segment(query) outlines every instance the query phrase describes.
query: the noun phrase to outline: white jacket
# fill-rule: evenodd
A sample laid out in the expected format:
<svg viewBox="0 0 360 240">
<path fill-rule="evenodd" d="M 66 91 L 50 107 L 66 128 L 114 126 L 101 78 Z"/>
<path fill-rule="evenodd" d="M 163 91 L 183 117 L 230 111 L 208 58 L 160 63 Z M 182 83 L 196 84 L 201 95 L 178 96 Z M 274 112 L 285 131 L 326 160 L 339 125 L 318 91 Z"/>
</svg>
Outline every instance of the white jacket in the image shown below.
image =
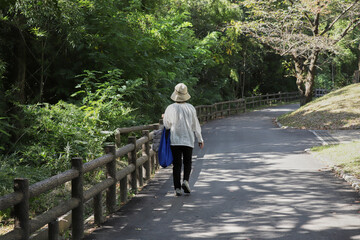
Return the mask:
<svg viewBox="0 0 360 240">
<path fill-rule="evenodd" d="M 201 133 L 201 127 L 199 122 L 197 116 L 195 108 L 191 104 L 187 103 L 173 103 L 166 108 L 163 120 L 164 125 L 166 129 L 170 129 L 170 140 L 172 146 L 188 146 L 194 148 L 194 143 L 195 139 L 194 134 L 196 135 L 198 142 L 204 142 Z"/>
</svg>

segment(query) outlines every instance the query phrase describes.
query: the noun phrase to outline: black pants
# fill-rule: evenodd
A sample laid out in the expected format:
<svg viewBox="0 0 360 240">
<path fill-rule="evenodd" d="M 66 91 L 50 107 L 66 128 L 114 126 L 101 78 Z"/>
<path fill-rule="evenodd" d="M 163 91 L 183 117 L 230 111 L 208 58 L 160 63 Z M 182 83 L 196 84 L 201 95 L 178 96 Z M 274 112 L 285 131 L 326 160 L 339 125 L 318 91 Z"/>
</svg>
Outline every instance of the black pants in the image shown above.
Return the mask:
<svg viewBox="0 0 360 240">
<path fill-rule="evenodd" d="M 172 153 L 173 157 L 173 177 L 174 187 L 175 189 L 180 188 L 181 190 L 181 177 L 182 163 L 184 166 L 184 171 L 183 180 L 189 181 L 189 179 L 192 167 L 192 154 L 193 148 L 186 146 L 171 146 Z"/>
</svg>

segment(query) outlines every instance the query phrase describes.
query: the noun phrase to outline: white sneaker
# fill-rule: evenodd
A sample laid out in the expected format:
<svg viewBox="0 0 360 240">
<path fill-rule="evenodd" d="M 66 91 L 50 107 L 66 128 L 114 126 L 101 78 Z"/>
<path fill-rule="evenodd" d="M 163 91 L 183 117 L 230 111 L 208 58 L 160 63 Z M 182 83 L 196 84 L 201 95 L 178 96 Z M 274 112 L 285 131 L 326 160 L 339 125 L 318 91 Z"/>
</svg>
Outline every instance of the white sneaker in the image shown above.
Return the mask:
<svg viewBox="0 0 360 240">
<path fill-rule="evenodd" d="M 177 188 L 175 190 L 175 195 L 177 196 L 181 196 L 182 194 L 182 193 L 181 189 Z"/>
<path fill-rule="evenodd" d="M 182 185 L 182 189 L 183 189 L 185 193 L 190 193 L 191 191 L 190 186 L 189 188 L 189 184 L 187 180 L 184 180 Z"/>
</svg>

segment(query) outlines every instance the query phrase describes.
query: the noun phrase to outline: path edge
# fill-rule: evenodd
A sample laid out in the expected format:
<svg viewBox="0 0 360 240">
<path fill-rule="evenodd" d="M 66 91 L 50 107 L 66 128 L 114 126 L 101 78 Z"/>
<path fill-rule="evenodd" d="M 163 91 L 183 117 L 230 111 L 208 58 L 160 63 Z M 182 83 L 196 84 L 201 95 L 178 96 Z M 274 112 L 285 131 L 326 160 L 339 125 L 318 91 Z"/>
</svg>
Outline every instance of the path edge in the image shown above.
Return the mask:
<svg viewBox="0 0 360 240">
<path fill-rule="evenodd" d="M 334 165 L 332 167 L 326 159 L 323 159 L 329 166 L 334 173 L 338 176 L 343 179 L 352 186 L 352 187 L 359 195 L 360 197 L 360 179 L 359 179 L 354 176 L 350 174 L 347 174 L 344 170 L 339 167 Z M 314 131 L 312 130 L 305 130 L 314 134 L 314 135 L 317 139 L 321 141 L 322 145 L 329 145 L 325 140 Z M 282 129 L 287 129 L 292 127 L 287 126 L 283 126 L 280 122 L 279 124 L 277 117 L 275 120 L 275 121 L 278 127 Z M 309 148 L 305 150 L 305 151 L 313 155 Z"/>
</svg>

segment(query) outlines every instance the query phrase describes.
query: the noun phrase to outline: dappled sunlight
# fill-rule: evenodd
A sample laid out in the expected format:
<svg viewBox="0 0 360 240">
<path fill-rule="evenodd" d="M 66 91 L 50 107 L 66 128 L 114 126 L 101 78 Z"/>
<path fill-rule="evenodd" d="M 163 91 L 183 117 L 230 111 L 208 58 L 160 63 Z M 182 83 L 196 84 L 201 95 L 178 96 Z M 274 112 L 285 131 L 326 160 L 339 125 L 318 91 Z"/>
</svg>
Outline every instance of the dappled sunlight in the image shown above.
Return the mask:
<svg viewBox="0 0 360 240">
<path fill-rule="evenodd" d="M 238 186 L 227 186 L 226 189 L 227 190 L 230 192 L 234 192 L 240 189 L 240 187 Z"/>
<path fill-rule="evenodd" d="M 334 233 L 338 233 L 347 240 L 360 234 L 358 226 L 360 226 L 358 196 L 346 185 L 326 170 L 325 165 L 317 161 L 303 150 L 321 143 L 308 131 L 293 129 L 280 129 L 275 127 L 270 120 L 279 112 L 265 111 L 246 114 L 210 122 L 203 127 L 203 136 L 206 144 L 204 150 L 194 149 L 193 168 L 189 183 L 192 190 L 190 195 L 175 197 L 172 187 L 171 169 L 162 169 L 157 185 L 148 185 L 147 194 L 136 196 L 127 206 L 132 211 L 123 211 L 122 223 L 118 223 L 118 228 L 111 229 L 118 238 L 125 236 L 129 239 L 146 239 L 137 237 L 140 231 L 143 235 L 152 234 L 148 239 L 331 239 Z M 254 123 L 254 119 L 263 123 Z"/>
<path fill-rule="evenodd" d="M 349 218 L 349 216 L 344 214 L 338 214 L 334 213 L 329 216 L 320 216 L 317 218 L 310 220 L 305 224 L 300 227 L 303 229 L 314 231 L 325 231 L 330 228 L 340 228 L 346 230 L 357 230 L 359 229 L 359 225 L 357 223 L 359 216 L 355 215 Z"/>
<path fill-rule="evenodd" d="M 241 186 L 245 191 L 250 192 L 256 192 L 269 193 L 269 190 L 262 189 L 258 189 L 252 186 L 248 185 L 243 185 Z M 253 182 L 252 180 L 251 182 Z"/>
<path fill-rule="evenodd" d="M 199 219 L 191 224 L 193 228 L 189 228 L 189 233 L 180 226 L 185 226 L 188 219 L 173 229 L 184 238 L 220 238 L 224 236 L 231 238 L 232 234 L 239 236 L 243 233 L 250 238 L 255 236 L 262 239 L 279 237 L 286 233 L 295 232 L 300 235 L 305 233 L 339 229 L 343 229 L 343 224 L 350 230 L 358 230 L 354 227 L 359 223 L 357 211 L 359 207 L 355 205 L 351 211 L 353 224 L 343 223 L 335 223 L 340 220 L 342 215 L 349 215 L 349 203 L 328 203 L 337 192 L 336 188 L 332 191 L 324 190 L 318 184 L 323 178 L 315 173 L 306 172 L 292 173 L 288 171 L 271 171 L 252 169 L 258 177 L 250 179 L 243 177 L 238 170 L 235 174 L 229 175 L 230 179 L 223 181 L 227 172 L 222 172 L 214 176 L 201 174 L 194 187 L 195 204 L 190 205 L 184 204 L 181 213 L 187 215 L 189 210 L 196 214 L 196 209 L 208 208 L 208 214 L 205 219 Z M 317 229 L 311 228 L 313 222 L 319 222 L 325 229 Z M 207 195 L 207 201 L 196 201 L 198 194 Z M 330 217 L 333 221 L 326 223 Z M 226 198 L 220 197 L 224 195 L 229 196 Z M 224 192 L 231 192 L 230 196 Z M 344 194 L 347 190 L 341 190 Z M 207 172 L 212 170 L 207 168 Z M 208 224 L 209 220 L 212 224 Z"/>
<path fill-rule="evenodd" d="M 286 106 L 279 108 L 268 108 L 260 110 L 258 111 L 267 112 L 273 112 L 277 114 L 280 113 L 293 111 L 293 108 L 290 108 Z"/>
<path fill-rule="evenodd" d="M 228 223 L 230 224 L 217 224 L 215 223 L 214 225 L 209 228 L 211 229 L 206 230 L 206 224 L 203 224 L 203 228 L 200 227 L 188 234 L 183 234 L 184 239 L 192 238 L 193 239 L 202 239 L 213 238 L 213 239 L 218 237 L 225 233 L 230 234 L 235 234 L 241 232 L 246 232 L 247 228 L 240 226 L 242 225 Z M 189 224 L 191 229 L 193 230 L 193 228 L 192 224 Z M 181 232 L 182 228 L 181 224 L 180 227 L 179 232 Z"/>
</svg>

